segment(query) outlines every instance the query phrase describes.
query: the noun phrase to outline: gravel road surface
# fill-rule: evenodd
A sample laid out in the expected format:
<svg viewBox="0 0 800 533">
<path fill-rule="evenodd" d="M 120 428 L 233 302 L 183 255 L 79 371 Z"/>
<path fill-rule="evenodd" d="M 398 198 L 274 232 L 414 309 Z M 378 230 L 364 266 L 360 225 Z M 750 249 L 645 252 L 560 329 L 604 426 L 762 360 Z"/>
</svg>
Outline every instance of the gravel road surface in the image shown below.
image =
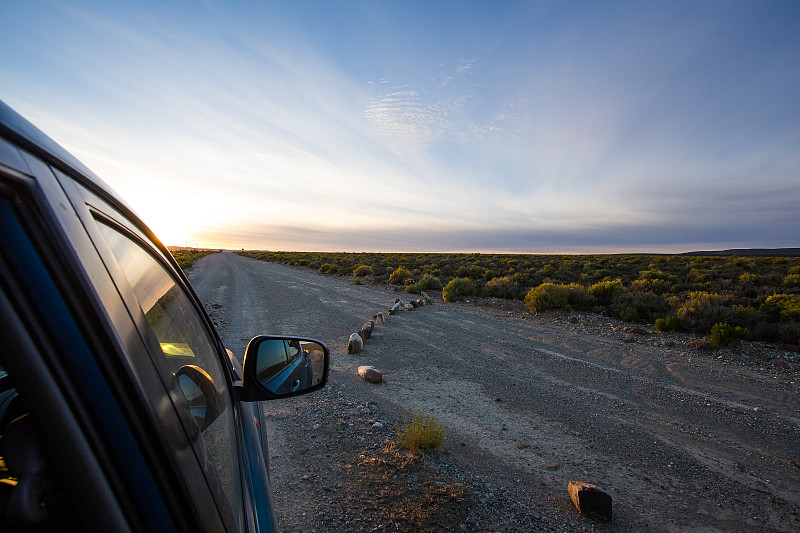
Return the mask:
<svg viewBox="0 0 800 533">
<path fill-rule="evenodd" d="M 228 348 L 241 359 L 248 340 L 256 334 L 292 334 L 320 338 L 332 353 L 330 385 L 316 394 L 263 404 L 269 419 L 271 467 L 277 509 L 284 531 L 694 531 L 703 532 L 800 531 L 800 393 L 797 370 L 786 371 L 743 357 L 735 359 L 687 348 L 687 336 L 640 331 L 634 342 L 624 342 L 628 325 L 593 315 L 530 316 L 514 306 L 495 309 L 440 302 L 394 316 L 377 328 L 361 354 L 347 355 L 347 338 L 378 311 L 387 309 L 403 293 L 246 258 L 224 252 L 199 259 L 188 275 Z M 442 451 L 413 457 L 392 448 L 394 432 L 403 415 L 417 409 L 434 416 L 448 431 Z M 608 524 L 580 516 L 566 493 L 570 479 L 593 483 L 612 496 L 614 519 Z M 356 377 L 357 366 L 369 364 L 384 372 L 383 384 L 369 385 Z"/>
</svg>

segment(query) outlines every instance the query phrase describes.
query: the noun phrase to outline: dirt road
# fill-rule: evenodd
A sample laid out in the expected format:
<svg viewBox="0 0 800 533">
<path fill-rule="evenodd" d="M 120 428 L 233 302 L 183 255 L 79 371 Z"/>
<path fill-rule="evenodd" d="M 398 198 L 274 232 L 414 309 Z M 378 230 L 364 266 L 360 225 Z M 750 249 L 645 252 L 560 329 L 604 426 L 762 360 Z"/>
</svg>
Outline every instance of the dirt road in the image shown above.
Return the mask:
<svg viewBox="0 0 800 533">
<path fill-rule="evenodd" d="M 474 306 L 437 303 L 388 318 L 359 355 L 347 355 L 347 337 L 377 312 L 405 294 L 381 288 L 351 285 L 346 277 L 339 279 L 224 253 L 208 256 L 195 263 L 189 277 L 218 327 L 226 345 L 240 358 L 249 339 L 260 332 L 314 336 L 326 342 L 333 353 L 330 386 L 319 393 L 264 405 L 270 416 L 271 460 L 277 507 L 285 531 L 355 531 L 419 529 L 424 520 L 429 530 L 506 531 L 528 530 L 559 531 L 800 531 L 800 392 L 797 372 L 718 358 L 720 354 L 689 349 L 683 335 L 639 334 L 635 343 L 624 342 L 626 324 L 589 315 L 557 320 L 509 311 L 477 310 Z M 425 455 L 411 468 L 385 449 L 401 416 L 415 408 L 431 414 L 449 429 L 443 453 Z M 565 488 L 572 479 L 594 483 L 614 497 L 614 518 L 611 523 L 595 522 L 577 515 Z M 371 386 L 355 377 L 357 365 L 372 364 L 384 372 L 385 383 Z"/>
</svg>

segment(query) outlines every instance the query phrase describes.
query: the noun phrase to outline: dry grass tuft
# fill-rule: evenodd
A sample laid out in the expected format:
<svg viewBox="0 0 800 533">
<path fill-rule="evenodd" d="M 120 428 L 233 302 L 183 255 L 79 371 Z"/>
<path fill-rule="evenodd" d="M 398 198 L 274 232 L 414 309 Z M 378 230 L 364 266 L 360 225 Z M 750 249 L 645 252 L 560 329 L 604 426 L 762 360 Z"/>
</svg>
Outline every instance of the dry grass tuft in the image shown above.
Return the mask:
<svg viewBox="0 0 800 533">
<path fill-rule="evenodd" d="M 446 435 L 446 431 L 445 427 L 438 423 L 434 417 L 425 415 L 419 411 L 415 411 L 410 419 L 405 415 L 400 425 L 397 430 L 397 444 L 401 447 L 414 452 L 424 449 L 436 450 L 441 445 Z"/>
</svg>

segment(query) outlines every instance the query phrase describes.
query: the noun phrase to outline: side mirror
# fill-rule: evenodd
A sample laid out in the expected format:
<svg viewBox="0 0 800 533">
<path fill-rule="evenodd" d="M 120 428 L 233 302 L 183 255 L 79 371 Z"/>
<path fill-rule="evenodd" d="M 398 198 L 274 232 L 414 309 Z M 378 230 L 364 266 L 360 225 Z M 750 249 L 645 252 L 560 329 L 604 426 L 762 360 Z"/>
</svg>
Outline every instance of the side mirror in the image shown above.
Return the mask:
<svg viewBox="0 0 800 533">
<path fill-rule="evenodd" d="M 207 428 L 222 412 L 224 405 L 221 395 L 210 376 L 202 369 L 194 365 L 185 365 L 174 374 L 187 401 L 190 412 L 201 431 Z"/>
<path fill-rule="evenodd" d="M 255 337 L 249 342 L 245 352 L 241 387 L 238 387 L 241 401 L 259 401 L 290 397 L 318 390 L 324 386 L 328 378 L 330 354 L 328 348 L 321 342 L 315 339 L 290 336 L 271 336 L 263 335 Z"/>
</svg>

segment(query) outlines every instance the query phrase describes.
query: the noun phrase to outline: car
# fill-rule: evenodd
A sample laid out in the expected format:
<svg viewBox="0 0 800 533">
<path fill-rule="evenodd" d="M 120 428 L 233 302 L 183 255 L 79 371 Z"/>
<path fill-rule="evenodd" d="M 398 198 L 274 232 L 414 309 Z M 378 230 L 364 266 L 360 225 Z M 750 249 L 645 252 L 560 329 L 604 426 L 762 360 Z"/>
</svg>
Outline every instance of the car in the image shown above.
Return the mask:
<svg viewBox="0 0 800 533">
<path fill-rule="evenodd" d="M 74 157 L 4 103 L 0 103 L 0 531 L 278 531 L 278 524 L 272 503 L 263 402 L 303 394 L 323 388 L 328 378 L 330 352 L 323 342 L 306 336 L 253 335 L 241 363 L 224 345 L 183 272 L 162 243 L 113 191 Z"/>
</svg>

